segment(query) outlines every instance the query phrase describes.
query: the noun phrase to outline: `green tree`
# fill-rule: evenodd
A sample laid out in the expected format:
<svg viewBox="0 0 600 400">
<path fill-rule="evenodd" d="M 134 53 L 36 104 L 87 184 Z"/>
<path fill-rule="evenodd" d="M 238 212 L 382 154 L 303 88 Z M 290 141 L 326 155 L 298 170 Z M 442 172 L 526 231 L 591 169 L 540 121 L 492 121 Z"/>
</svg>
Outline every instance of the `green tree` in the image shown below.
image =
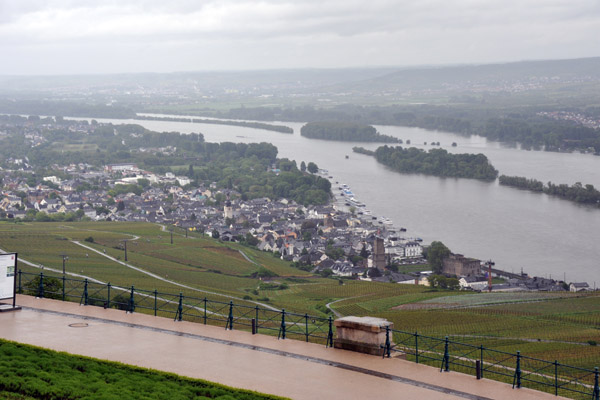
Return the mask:
<svg viewBox="0 0 600 400">
<path fill-rule="evenodd" d="M 451 252 L 441 241 L 435 241 L 430 244 L 432 245 L 426 250 L 426 257 L 430 266 L 434 273 L 439 274 L 442 272 L 443 263 L 443 259 L 449 256 Z"/>
<path fill-rule="evenodd" d="M 307 167 L 305 162 L 303 161 L 302 161 L 300 166 L 300 170 L 303 172 L 305 172 Z"/>
<path fill-rule="evenodd" d="M 314 174 L 318 172 L 318 166 L 313 162 L 309 162 L 307 166 L 307 170 L 312 174 Z"/>
</svg>

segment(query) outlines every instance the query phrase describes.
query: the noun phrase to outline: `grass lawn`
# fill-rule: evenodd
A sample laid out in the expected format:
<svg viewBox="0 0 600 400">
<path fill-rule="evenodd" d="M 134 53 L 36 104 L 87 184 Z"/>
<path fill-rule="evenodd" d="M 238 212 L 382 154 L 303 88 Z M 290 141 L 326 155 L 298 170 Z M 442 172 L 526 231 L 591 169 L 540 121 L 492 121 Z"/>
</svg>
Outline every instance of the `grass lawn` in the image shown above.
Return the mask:
<svg viewBox="0 0 600 400">
<path fill-rule="evenodd" d="M 188 378 L 168 373 L 63 353 L 8 341 L 0 339 L 0 399 L 50 399 L 167 399 L 171 400 L 182 399 L 239 399 L 243 400 L 282 399 L 279 397 L 233 388 L 202 380 Z"/>
</svg>

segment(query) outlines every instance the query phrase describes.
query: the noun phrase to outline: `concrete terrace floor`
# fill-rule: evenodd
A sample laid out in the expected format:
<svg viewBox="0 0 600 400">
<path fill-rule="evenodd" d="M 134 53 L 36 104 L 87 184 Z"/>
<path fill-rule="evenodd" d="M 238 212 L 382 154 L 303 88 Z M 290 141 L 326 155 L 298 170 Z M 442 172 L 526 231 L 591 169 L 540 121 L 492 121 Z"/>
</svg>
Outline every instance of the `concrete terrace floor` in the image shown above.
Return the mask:
<svg viewBox="0 0 600 400">
<path fill-rule="evenodd" d="M 19 311 L 0 313 L 0 337 L 11 340 L 56 350 L 155 369 L 294 399 L 367 399 L 376 397 L 391 399 L 558 399 L 552 395 L 528 389 L 512 389 L 511 385 L 454 372 L 442 373 L 438 369 L 395 358 L 386 359 L 293 340 L 279 340 L 275 337 L 191 323 L 137 313 L 131 314 L 116 310 L 19 295 L 16 301 L 23 309 Z M 88 327 L 72 327 L 68 325 L 85 323 Z"/>
</svg>

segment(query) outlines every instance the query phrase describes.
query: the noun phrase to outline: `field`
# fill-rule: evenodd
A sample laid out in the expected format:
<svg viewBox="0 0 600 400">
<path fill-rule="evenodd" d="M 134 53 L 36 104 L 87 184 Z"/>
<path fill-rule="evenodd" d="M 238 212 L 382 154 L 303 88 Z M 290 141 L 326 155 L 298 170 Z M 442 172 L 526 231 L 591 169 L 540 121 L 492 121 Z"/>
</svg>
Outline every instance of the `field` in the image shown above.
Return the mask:
<svg viewBox="0 0 600 400">
<path fill-rule="evenodd" d="M 420 286 L 321 278 L 297 269 L 267 253 L 236 244 L 223 243 L 195 233 L 175 229 L 171 245 L 171 233 L 161 226 L 145 223 L 44 223 L 18 224 L 0 223 L 0 249 L 19 253 L 19 258 L 36 264 L 37 268 L 20 261 L 19 267 L 26 271 L 40 273 L 40 263 L 48 274 L 62 275 L 62 253 L 69 257 L 65 264 L 66 271 L 122 286 L 168 293 L 227 302 L 231 299 L 237 304 L 248 305 L 264 304 L 291 312 L 320 316 L 332 315 L 326 304 L 339 315 L 376 316 L 393 321 L 397 330 L 438 337 L 448 336 L 453 340 L 515 353 L 517 349 L 528 356 L 589 368 L 600 365 L 600 313 L 600 296 L 594 292 L 582 294 L 533 292 L 527 293 L 481 293 L 435 290 Z M 265 269 L 278 276 L 260 280 L 254 274 Z M 127 239 L 128 264 L 140 270 L 124 266 L 124 239 Z"/>
<path fill-rule="evenodd" d="M 167 373 L 84 357 L 71 355 L 7 341 L 0 339 L 0 368 L 3 372 L 0 376 L 0 398 L 20 400 L 39 399 L 186 399 L 194 398 L 203 399 L 280 399 L 279 397 L 233 388 L 201 380 L 187 378 Z"/>
</svg>

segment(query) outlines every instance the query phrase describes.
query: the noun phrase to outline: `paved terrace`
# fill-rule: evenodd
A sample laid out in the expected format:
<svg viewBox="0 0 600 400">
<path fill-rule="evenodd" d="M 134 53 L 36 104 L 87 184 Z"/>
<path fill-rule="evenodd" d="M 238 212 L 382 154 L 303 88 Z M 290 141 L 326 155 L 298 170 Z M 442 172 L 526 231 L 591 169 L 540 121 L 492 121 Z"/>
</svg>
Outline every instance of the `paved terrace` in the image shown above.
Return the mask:
<svg viewBox="0 0 600 400">
<path fill-rule="evenodd" d="M 395 358 L 386 359 L 293 340 L 279 340 L 275 337 L 239 331 L 228 331 L 223 328 L 187 322 L 176 322 L 172 320 L 138 313 L 130 314 L 117 310 L 18 295 L 16 303 L 24 308 L 19 311 L 0 313 L 0 337 L 11 340 L 61 351 L 171 372 L 194 378 L 200 378 L 232 386 L 298 399 L 368 399 L 373 397 L 392 399 L 515 399 L 529 400 L 556 399 L 558 397 L 528 389 L 512 389 L 511 385 L 454 372 L 441 373 L 438 369 Z M 88 327 L 71 327 L 70 324 L 84 325 Z"/>
</svg>

